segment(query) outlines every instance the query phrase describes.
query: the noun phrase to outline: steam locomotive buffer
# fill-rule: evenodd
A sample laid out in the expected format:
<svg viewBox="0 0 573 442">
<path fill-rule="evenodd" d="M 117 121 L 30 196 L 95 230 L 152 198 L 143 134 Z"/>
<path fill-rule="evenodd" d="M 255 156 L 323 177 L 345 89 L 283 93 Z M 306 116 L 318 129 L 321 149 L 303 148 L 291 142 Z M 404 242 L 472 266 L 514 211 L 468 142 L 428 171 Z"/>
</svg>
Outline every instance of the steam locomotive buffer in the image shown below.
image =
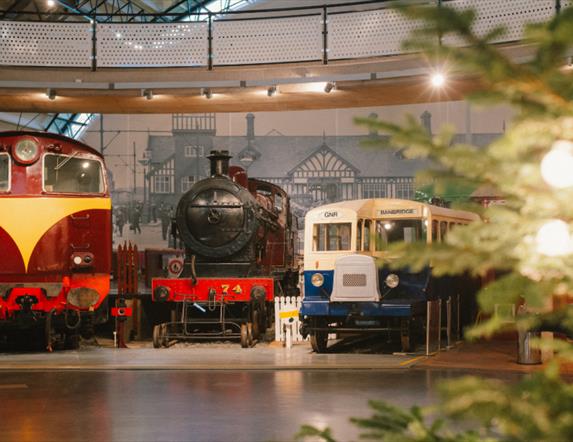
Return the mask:
<svg viewBox="0 0 573 442">
<path fill-rule="evenodd" d="M 229 165 L 230 156 L 228 151 L 212 151 L 208 158 L 211 162 L 211 177 L 197 182 L 179 201 L 175 217 L 177 239 L 185 244 L 185 262 L 178 278 L 157 278 L 152 281 L 152 296 L 154 302 L 173 303 L 176 320 L 154 326 L 153 341 L 155 347 L 167 346 L 172 340 L 193 339 L 240 339 L 242 347 L 250 347 L 272 322 L 275 294 L 297 294 L 298 273 L 294 267 L 294 245 L 295 237 L 288 196 L 281 188 L 273 184 L 248 177 L 243 168 Z"/>
</svg>

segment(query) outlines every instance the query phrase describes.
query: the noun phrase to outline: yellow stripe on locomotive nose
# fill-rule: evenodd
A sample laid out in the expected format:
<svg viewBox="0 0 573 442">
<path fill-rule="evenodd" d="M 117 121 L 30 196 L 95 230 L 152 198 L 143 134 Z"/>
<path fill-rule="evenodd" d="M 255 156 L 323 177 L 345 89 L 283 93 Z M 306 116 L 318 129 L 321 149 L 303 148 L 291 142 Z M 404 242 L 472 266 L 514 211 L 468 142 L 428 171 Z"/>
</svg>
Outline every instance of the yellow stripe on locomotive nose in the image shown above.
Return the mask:
<svg viewBox="0 0 573 442">
<path fill-rule="evenodd" d="M 104 209 L 111 210 L 111 200 L 107 198 L 47 198 L 43 197 L 19 198 L 6 197 L 0 199 L 0 225 L 12 238 L 18 247 L 24 262 L 26 272 L 34 248 L 43 235 L 58 222 L 68 216 L 81 211 L 97 209 Z"/>
</svg>

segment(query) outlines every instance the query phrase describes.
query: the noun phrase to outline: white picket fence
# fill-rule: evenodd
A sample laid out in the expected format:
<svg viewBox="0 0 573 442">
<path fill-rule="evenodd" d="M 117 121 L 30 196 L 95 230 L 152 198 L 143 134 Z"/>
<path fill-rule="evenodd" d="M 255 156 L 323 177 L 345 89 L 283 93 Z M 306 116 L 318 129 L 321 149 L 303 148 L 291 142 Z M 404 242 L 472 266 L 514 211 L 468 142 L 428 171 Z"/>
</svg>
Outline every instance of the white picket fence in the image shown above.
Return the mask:
<svg viewBox="0 0 573 442">
<path fill-rule="evenodd" d="M 275 340 L 281 342 L 286 342 L 288 347 L 290 347 L 290 343 L 305 341 L 300 333 L 300 323 L 298 313 L 301 306 L 301 297 L 295 296 L 279 296 L 275 298 Z"/>
</svg>

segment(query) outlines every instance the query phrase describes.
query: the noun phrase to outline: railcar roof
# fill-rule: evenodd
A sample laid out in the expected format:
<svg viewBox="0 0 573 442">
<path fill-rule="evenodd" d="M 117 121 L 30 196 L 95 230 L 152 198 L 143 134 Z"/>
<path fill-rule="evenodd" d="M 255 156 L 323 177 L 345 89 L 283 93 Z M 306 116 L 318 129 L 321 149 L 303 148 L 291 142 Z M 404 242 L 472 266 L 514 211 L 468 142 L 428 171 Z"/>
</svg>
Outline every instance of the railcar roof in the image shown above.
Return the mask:
<svg viewBox="0 0 573 442">
<path fill-rule="evenodd" d="M 350 200 L 333 203 L 316 207 L 308 211 L 306 215 L 311 215 L 316 212 L 324 210 L 345 209 L 351 210 L 357 212 L 370 212 L 376 207 L 380 207 L 386 205 L 410 207 L 425 208 L 433 215 L 438 216 L 446 216 L 452 218 L 456 218 L 470 220 L 478 220 L 479 216 L 472 212 L 450 209 L 410 200 L 383 198 L 371 199 Z"/>
<path fill-rule="evenodd" d="M 103 158 L 102 154 L 98 151 L 91 147 L 81 142 L 71 138 L 58 134 L 51 133 L 47 132 L 27 131 L 0 131 L 0 137 L 10 137 L 23 136 L 27 135 L 46 139 L 54 139 L 62 141 L 80 147 L 88 152 Z"/>
</svg>

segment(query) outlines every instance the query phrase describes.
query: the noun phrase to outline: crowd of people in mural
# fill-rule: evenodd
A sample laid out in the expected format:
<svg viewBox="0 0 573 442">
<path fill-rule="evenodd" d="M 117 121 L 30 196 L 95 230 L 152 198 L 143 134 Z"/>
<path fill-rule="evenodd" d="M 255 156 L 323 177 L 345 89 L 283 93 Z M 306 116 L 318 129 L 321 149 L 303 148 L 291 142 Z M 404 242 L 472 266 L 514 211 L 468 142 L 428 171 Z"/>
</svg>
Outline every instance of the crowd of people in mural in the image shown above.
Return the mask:
<svg viewBox="0 0 573 442">
<path fill-rule="evenodd" d="M 171 235 L 171 225 L 174 214 L 174 207 L 161 202 L 158 208 L 156 205 L 144 206 L 139 200 L 132 203 L 123 205 L 115 205 L 113 212 L 114 237 L 118 238 L 122 238 L 134 235 L 142 235 L 142 224 L 146 226 L 149 225 L 161 226 L 161 238 L 168 243 Z"/>
</svg>

